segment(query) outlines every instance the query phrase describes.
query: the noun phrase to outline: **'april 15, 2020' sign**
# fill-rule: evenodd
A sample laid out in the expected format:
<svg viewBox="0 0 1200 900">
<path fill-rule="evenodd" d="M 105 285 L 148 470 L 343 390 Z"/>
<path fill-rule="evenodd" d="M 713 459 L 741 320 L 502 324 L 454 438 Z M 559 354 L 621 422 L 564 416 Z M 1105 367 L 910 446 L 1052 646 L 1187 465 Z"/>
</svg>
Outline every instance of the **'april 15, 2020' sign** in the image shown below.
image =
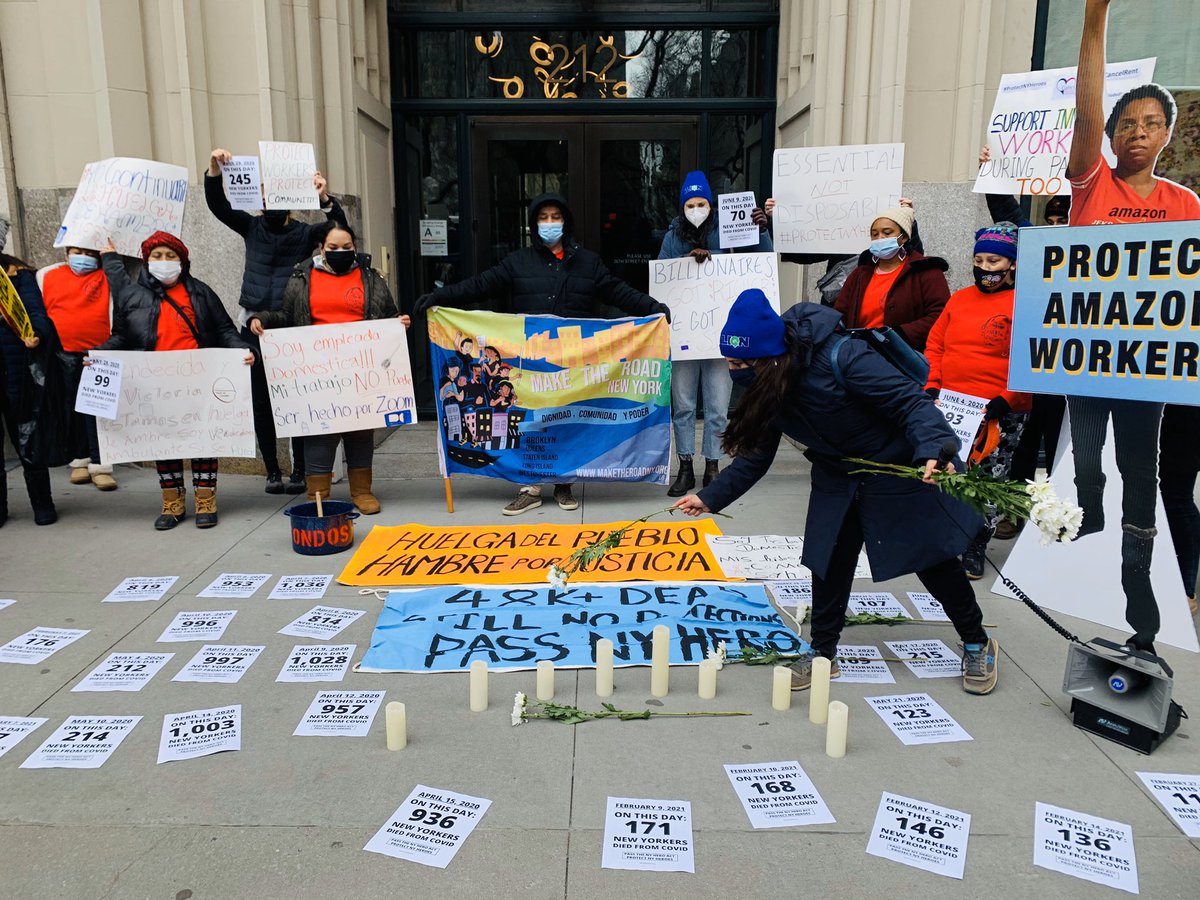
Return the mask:
<svg viewBox="0 0 1200 900">
<path fill-rule="evenodd" d="M 1200 381 L 1200 242 L 1195 221 L 1174 223 L 1022 229 L 1019 250 L 1009 384 L 1015 390 L 1200 405 L 1196 384 Z"/>
</svg>

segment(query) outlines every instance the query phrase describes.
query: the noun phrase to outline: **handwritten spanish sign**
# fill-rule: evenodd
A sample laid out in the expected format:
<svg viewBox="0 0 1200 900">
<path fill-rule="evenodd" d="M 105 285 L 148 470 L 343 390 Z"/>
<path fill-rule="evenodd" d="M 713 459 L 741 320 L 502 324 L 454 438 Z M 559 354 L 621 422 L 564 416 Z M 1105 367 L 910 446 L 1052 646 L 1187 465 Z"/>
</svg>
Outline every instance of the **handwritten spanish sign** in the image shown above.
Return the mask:
<svg viewBox="0 0 1200 900">
<path fill-rule="evenodd" d="M 261 179 L 265 209 L 299 210 L 320 208 L 319 194 L 313 182 L 317 167 L 313 145 L 306 143 L 259 141 Z"/>
<path fill-rule="evenodd" d="M 743 253 L 739 254 L 715 254 L 702 263 L 690 257 L 650 261 L 650 295 L 671 308 L 671 355 L 673 360 L 720 359 L 719 334 L 731 307 L 741 291 L 751 288 L 760 288 L 778 313 L 780 307 L 777 256 L 773 253 Z"/>
<path fill-rule="evenodd" d="M 281 437 L 336 433 L 409 424 L 416 420 L 416 408 L 405 327 L 397 318 L 330 325 L 320 325 L 266 330 L 259 339 L 277 432 Z"/>
<path fill-rule="evenodd" d="M 162 230 L 177 236 L 182 236 L 184 210 L 188 188 L 188 172 L 184 167 L 148 160 L 122 157 L 105 159 L 85 165 L 79 184 L 54 242 L 55 247 L 73 246 L 100 250 L 111 238 L 121 256 L 140 256 L 140 244 L 154 232 Z"/>
<path fill-rule="evenodd" d="M 886 210 L 896 206 L 900 199 L 904 162 L 904 144 L 886 144 L 776 149 L 774 156 L 773 175 L 775 248 L 781 252 L 804 253 L 858 253 L 866 249 L 870 241 L 869 230 L 872 221 Z"/>
<path fill-rule="evenodd" d="M 250 368 L 244 363 L 245 351 L 234 349 L 212 348 L 204 349 L 155 352 L 133 351 L 93 351 L 92 357 L 119 361 L 123 374 L 117 418 L 97 420 L 101 458 L 107 463 L 201 457 L 255 457 L 255 449 L 250 387 Z"/>
</svg>

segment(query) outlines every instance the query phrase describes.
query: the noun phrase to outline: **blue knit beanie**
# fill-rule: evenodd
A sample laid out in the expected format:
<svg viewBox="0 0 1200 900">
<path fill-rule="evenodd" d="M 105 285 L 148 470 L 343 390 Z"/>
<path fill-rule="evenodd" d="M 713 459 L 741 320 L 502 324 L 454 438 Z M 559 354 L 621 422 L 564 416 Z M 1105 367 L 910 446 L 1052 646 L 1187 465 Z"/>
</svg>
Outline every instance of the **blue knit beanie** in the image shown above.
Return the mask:
<svg viewBox="0 0 1200 900">
<path fill-rule="evenodd" d="M 1017 260 L 1017 229 L 1008 223 L 1004 223 L 983 228 L 976 232 L 976 240 L 973 253 L 977 254 L 986 253 L 998 255 L 1013 260 Z"/>
<path fill-rule="evenodd" d="M 681 190 L 679 204 L 681 208 L 690 198 L 697 197 L 705 199 L 711 205 L 713 201 L 713 197 L 709 183 L 704 173 L 700 171 L 692 171 L 685 176 L 683 186 Z"/>
<path fill-rule="evenodd" d="M 762 290 L 753 288 L 742 291 L 731 307 L 729 315 L 720 335 L 720 350 L 723 356 L 741 359 L 758 359 L 782 355 L 787 352 L 785 340 L 785 325 L 779 314 L 775 312 Z"/>
</svg>

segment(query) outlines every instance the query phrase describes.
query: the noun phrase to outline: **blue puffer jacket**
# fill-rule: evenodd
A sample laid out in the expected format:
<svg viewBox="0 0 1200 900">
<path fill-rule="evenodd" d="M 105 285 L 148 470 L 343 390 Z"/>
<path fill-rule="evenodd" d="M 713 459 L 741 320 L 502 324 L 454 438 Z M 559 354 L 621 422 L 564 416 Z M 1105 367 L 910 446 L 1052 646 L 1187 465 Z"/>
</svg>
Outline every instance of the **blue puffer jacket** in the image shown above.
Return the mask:
<svg viewBox="0 0 1200 900">
<path fill-rule="evenodd" d="M 957 442 L 949 425 L 923 390 L 862 341 L 846 341 L 838 355 L 846 387 L 837 384 L 829 357 L 843 318 L 834 310 L 817 304 L 799 303 L 784 314 L 796 367 L 789 395 L 773 422 L 764 428 L 763 451 L 738 458 L 697 496 L 711 509 L 719 512 L 751 488 L 769 469 L 783 434 L 806 446 L 805 454 L 812 463 L 812 487 L 805 530 L 803 561 L 818 577 L 825 577 L 835 541 L 848 511 L 856 503 L 865 535 L 865 545 L 874 578 L 879 582 L 921 570 L 960 554 L 983 523 L 973 511 L 919 481 L 888 476 L 853 475 L 849 456 L 888 463 L 919 464 L 937 456 L 947 442 Z"/>
<path fill-rule="evenodd" d="M 680 233 L 681 217 L 677 216 L 671 223 L 661 245 L 658 259 L 669 259 L 678 258 L 688 255 L 697 245 L 685 239 Z M 733 252 L 773 252 L 773 244 L 769 232 L 765 231 L 760 232 L 760 240 L 758 246 L 738 248 L 734 251 L 720 248 L 719 228 L 715 221 L 707 232 L 705 243 L 708 250 L 713 254 Z M 716 215 L 715 210 L 711 215 Z"/>
</svg>

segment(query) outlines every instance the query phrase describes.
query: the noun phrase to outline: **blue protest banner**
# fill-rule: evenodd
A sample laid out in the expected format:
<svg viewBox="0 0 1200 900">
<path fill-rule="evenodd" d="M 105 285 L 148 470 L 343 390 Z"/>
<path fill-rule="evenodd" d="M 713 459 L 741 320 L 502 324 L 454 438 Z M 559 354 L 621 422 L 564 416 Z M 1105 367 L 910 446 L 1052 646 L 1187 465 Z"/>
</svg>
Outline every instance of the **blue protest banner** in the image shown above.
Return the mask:
<svg viewBox="0 0 1200 900">
<path fill-rule="evenodd" d="M 1010 389 L 1033 392 L 1200 405 L 1200 342 L 1200 222 L 1186 221 L 1129 225 L 1023 228 L 1020 233 L 1009 377 Z"/>
<path fill-rule="evenodd" d="M 760 584 L 725 585 L 682 583 L 643 585 L 585 585 L 564 588 L 488 588 L 447 586 L 390 594 L 378 619 L 367 653 L 355 670 L 366 672 L 467 672 L 472 661 L 485 660 L 496 672 L 534 669 L 538 660 L 551 660 L 560 668 L 593 668 L 595 643 L 604 637 L 613 641 L 615 666 L 650 665 L 653 626 L 665 625 L 671 630 L 671 665 L 697 664 L 723 640 L 732 656 L 744 642 L 790 654 L 806 652 L 809 645 L 782 623 Z"/>
</svg>

